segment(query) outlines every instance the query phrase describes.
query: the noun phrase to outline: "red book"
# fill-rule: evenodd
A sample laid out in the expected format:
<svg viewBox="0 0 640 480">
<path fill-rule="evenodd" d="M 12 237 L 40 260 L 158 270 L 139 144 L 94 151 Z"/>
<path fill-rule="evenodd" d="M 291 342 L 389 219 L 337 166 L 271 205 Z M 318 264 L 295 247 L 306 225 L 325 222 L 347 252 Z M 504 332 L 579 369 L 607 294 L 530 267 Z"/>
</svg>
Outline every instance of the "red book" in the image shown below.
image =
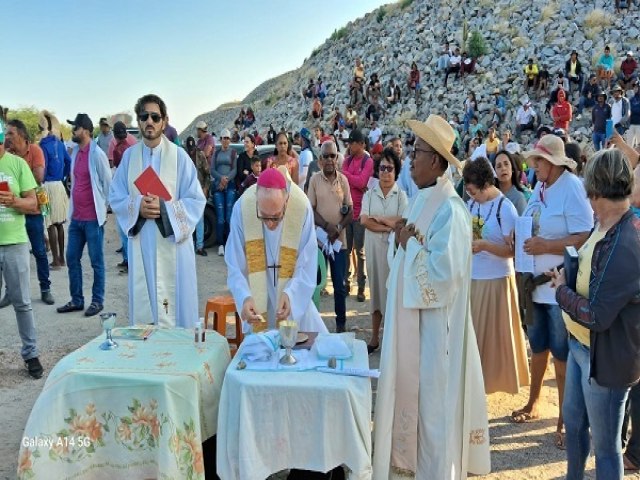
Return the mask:
<svg viewBox="0 0 640 480">
<path fill-rule="evenodd" d="M 138 189 L 142 195 L 152 194 L 157 196 L 166 201 L 170 201 L 172 197 L 162 182 L 160 178 L 150 165 L 148 166 L 133 183 Z"/>
<path fill-rule="evenodd" d="M 6 181 L 0 181 L 0 191 L 9 192 L 10 190 L 9 183 Z"/>
</svg>

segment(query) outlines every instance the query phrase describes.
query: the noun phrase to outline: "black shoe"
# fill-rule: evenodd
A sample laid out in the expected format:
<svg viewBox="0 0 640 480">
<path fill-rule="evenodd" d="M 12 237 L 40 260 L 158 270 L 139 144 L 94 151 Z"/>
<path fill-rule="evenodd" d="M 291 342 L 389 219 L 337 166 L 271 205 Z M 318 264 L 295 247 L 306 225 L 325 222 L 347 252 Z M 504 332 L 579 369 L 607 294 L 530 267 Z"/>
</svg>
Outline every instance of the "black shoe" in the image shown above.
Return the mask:
<svg viewBox="0 0 640 480">
<path fill-rule="evenodd" d="M 206 256 L 208 255 L 205 249 L 203 248 L 199 249 L 198 249 L 194 252 L 198 255 L 207 257 Z"/>
<path fill-rule="evenodd" d="M 367 350 L 369 355 L 376 351 L 379 347 L 379 344 L 373 345 L 369 345 L 368 343 L 367 348 Z"/>
<path fill-rule="evenodd" d="M 345 333 L 346 331 L 346 325 L 336 325 L 336 333 Z"/>
<path fill-rule="evenodd" d="M 97 314 L 101 311 L 103 310 L 103 304 L 92 303 L 91 304 L 87 309 L 84 314 L 87 317 L 93 316 Z"/>
<path fill-rule="evenodd" d="M 57 308 L 57 312 L 60 313 L 66 313 L 76 311 L 80 311 L 84 309 L 84 305 L 76 305 L 71 302 L 68 302 L 68 303 L 62 306 Z"/>
<path fill-rule="evenodd" d="M 119 271 L 119 273 L 126 274 L 128 273 L 128 264 L 124 262 L 123 261 L 124 265 L 120 266 Z"/>
<path fill-rule="evenodd" d="M 11 303 L 10 299 L 9 299 L 8 295 L 4 294 L 6 295 L 0 300 L 0 308 L 4 308 L 10 305 Z"/>
<path fill-rule="evenodd" d="M 128 267 L 128 263 L 127 261 L 123 261 L 119 263 L 118 262 L 117 267 Z"/>
<path fill-rule="evenodd" d="M 358 289 L 357 297 L 357 301 L 360 302 L 364 302 L 366 299 L 365 292 L 364 294 L 364 289 Z"/>
<path fill-rule="evenodd" d="M 42 378 L 44 370 L 38 358 L 34 357 L 25 361 L 26 366 L 29 374 L 32 378 L 37 379 Z"/>
<path fill-rule="evenodd" d="M 115 253 L 119 253 L 118 254 L 123 252 L 123 247 L 118 248 L 115 252 Z"/>
<path fill-rule="evenodd" d="M 50 305 L 54 305 L 55 301 L 50 291 L 45 291 L 41 292 L 41 299 L 45 304 Z"/>
</svg>

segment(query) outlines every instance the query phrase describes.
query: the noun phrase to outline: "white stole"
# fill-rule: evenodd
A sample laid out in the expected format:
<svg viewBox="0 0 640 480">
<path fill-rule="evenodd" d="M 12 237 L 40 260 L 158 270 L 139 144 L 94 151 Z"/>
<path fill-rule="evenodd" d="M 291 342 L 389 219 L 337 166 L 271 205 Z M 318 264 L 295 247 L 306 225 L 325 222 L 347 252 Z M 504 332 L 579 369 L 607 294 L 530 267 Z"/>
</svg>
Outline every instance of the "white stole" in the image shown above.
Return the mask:
<svg viewBox="0 0 640 480">
<path fill-rule="evenodd" d="M 128 255 L 133 258 L 134 269 L 130 270 L 129 275 L 133 275 L 133 298 L 129 301 L 135 301 L 134 318 L 129 320 L 136 324 L 142 323 L 147 324 L 153 320 L 152 302 L 156 302 L 158 325 L 167 328 L 173 328 L 176 324 L 176 276 L 177 252 L 174 244 L 163 237 L 158 228 L 154 225 L 155 232 L 156 260 L 156 278 L 150 283 L 156 287 L 155 293 L 147 287 L 146 271 L 143 262 L 140 232 L 130 239 Z M 160 164 L 160 170 L 158 174 L 174 201 L 177 197 L 177 165 L 178 157 L 177 146 L 170 142 L 163 136 L 161 141 Z M 133 183 L 145 168 L 143 157 L 143 142 L 139 142 L 132 147 L 128 172 L 129 192 L 139 191 Z M 142 196 L 148 192 L 140 192 Z"/>
</svg>

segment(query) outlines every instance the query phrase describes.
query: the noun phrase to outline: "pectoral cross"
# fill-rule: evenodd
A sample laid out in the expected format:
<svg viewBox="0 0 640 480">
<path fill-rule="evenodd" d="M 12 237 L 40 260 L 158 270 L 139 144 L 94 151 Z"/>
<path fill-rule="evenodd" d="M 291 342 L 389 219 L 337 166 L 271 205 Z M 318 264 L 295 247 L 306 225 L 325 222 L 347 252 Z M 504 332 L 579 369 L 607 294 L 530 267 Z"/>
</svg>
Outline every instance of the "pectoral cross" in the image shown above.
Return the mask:
<svg viewBox="0 0 640 480">
<path fill-rule="evenodd" d="M 275 265 L 267 265 L 267 269 L 273 269 L 273 274 L 274 286 L 277 286 L 277 273 L 276 269 L 282 268 L 281 267 L 281 265 L 277 265 L 273 264 Z"/>
</svg>

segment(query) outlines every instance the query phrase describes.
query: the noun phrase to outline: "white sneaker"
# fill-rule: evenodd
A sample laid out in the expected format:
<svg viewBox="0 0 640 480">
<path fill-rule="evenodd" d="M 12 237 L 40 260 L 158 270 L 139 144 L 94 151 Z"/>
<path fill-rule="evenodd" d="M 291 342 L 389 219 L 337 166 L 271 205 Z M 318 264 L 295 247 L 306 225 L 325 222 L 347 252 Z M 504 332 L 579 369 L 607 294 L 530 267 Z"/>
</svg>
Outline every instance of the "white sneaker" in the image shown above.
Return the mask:
<svg viewBox="0 0 640 480">
<path fill-rule="evenodd" d="M 220 245 L 218 249 L 218 255 L 220 256 L 224 256 L 224 246 L 222 245 Z"/>
<path fill-rule="evenodd" d="M 582 114 L 578 114 L 576 117 L 576 121 L 577 119 L 578 121 L 582 119 Z"/>
</svg>

